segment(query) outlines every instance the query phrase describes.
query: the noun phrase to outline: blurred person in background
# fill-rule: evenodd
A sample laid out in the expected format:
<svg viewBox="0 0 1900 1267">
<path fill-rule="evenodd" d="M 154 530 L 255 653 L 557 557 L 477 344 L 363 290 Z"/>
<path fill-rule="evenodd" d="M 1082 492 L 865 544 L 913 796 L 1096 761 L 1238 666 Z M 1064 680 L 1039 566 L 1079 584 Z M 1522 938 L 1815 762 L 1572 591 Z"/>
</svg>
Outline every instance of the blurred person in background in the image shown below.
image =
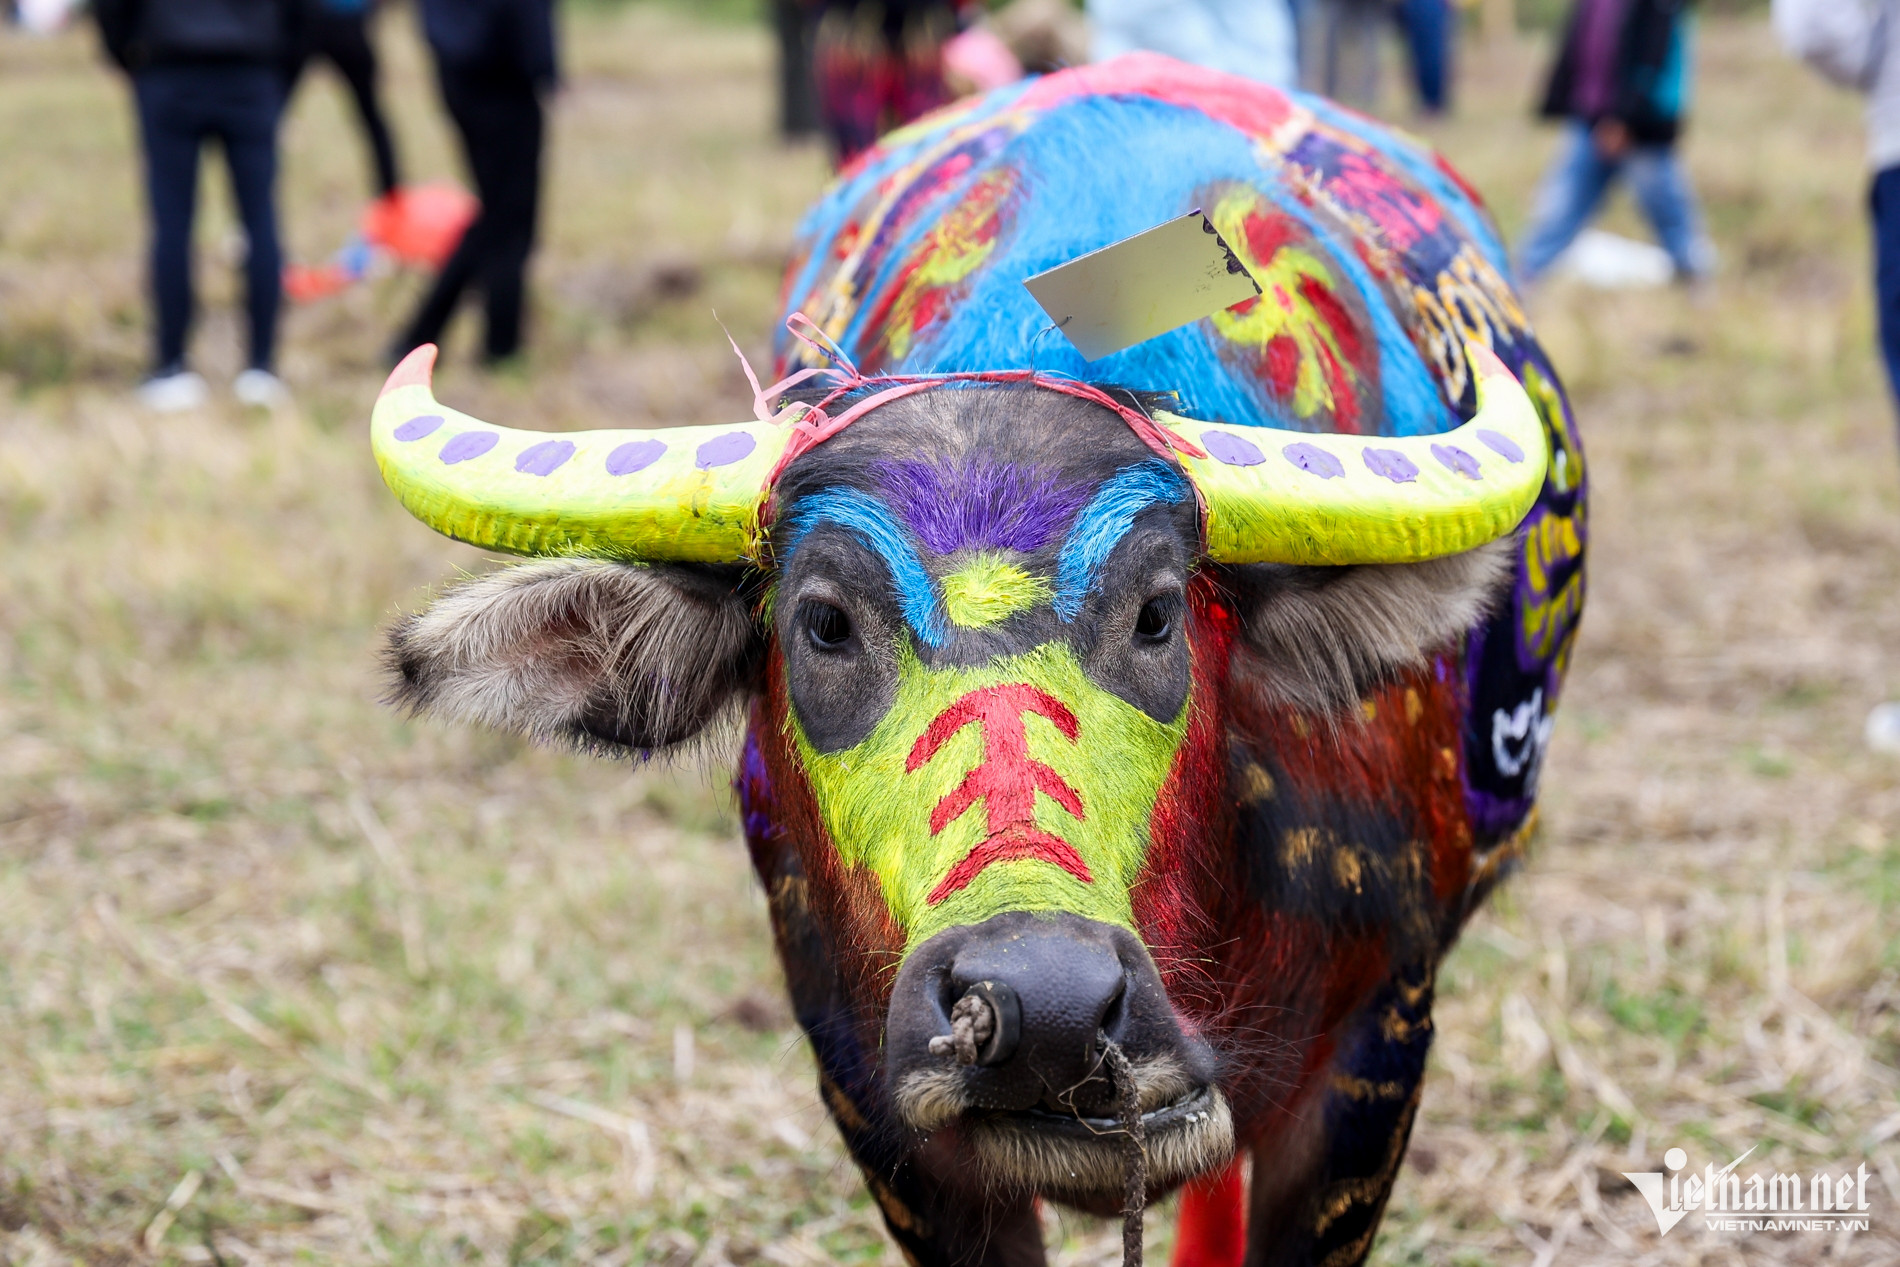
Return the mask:
<svg viewBox="0 0 1900 1267">
<path fill-rule="evenodd" d="M 1005 5 L 990 12 L 985 19 L 986 24 L 1003 40 L 1023 68 L 1030 73 L 1048 73 L 1090 60 L 1090 23 L 1070 0 L 1010 0 Z"/>
<path fill-rule="evenodd" d="M 779 129 L 782 139 L 793 140 L 820 133 L 821 125 L 813 66 L 816 31 L 823 9 L 822 0 L 771 0 L 772 18 L 779 45 Z"/>
<path fill-rule="evenodd" d="M 377 60 L 368 29 L 379 0 L 306 0 L 300 40 L 292 50 L 286 66 L 285 99 L 288 104 L 309 61 L 318 57 L 328 61 L 343 79 L 352 96 L 371 154 L 376 195 L 387 199 L 400 185 L 393 141 L 380 102 L 377 85 Z"/>
<path fill-rule="evenodd" d="M 1869 206 L 1873 228 L 1878 331 L 1891 389 L 1900 396 L 1900 0 L 1773 0 L 1773 23 L 1784 47 L 1832 81 L 1865 94 L 1869 166 L 1872 172 Z"/>
<path fill-rule="evenodd" d="M 842 168 L 886 133 L 947 102 L 952 97 L 944 76 L 943 47 L 958 31 L 962 0 L 825 0 L 814 39 L 814 67 L 820 114 L 838 166 Z"/>
<path fill-rule="evenodd" d="M 148 407 L 167 412 L 198 407 L 208 395 L 203 378 L 189 369 L 185 353 L 194 311 L 192 242 L 200 149 L 214 137 L 223 149 L 247 242 L 245 266 L 248 321 L 248 366 L 233 383 L 234 392 L 245 404 L 271 406 L 289 397 L 273 370 L 282 274 L 274 194 L 277 160 L 277 132 L 283 97 L 282 65 L 300 30 L 300 0 L 96 0 L 95 11 L 108 55 L 131 77 L 139 122 L 151 226 L 151 279 L 157 316 L 155 365 L 138 392 Z"/>
<path fill-rule="evenodd" d="M 1381 43 L 1388 24 L 1395 22 L 1409 54 L 1419 113 L 1427 118 L 1443 114 L 1449 102 L 1456 23 L 1451 0 L 1300 0 L 1296 7 L 1300 56 L 1300 86 L 1366 112 L 1378 109 L 1381 86 Z"/>
<path fill-rule="evenodd" d="M 1699 290 L 1714 268 L 1714 251 L 1703 229 L 1700 210 L 1676 151 L 1690 92 L 1692 21 L 1686 0 L 1576 0 L 1540 111 L 1544 117 L 1565 120 L 1565 138 L 1539 189 L 1517 259 L 1520 280 L 1527 285 L 1536 282 L 1588 224 L 1614 183 L 1624 177 L 1674 266 L 1677 279 Z"/>
<path fill-rule="evenodd" d="M 1874 273 L 1878 332 L 1891 391 L 1900 396 L 1900 0 L 1772 0 L 1773 23 L 1783 46 L 1830 80 L 1865 94 L 1869 165 L 1872 175 L 1869 203 L 1873 231 Z M 1873 707 L 1864 725 L 1865 740 L 1874 749 L 1900 754 L 1900 703 L 1888 702 Z"/>
<path fill-rule="evenodd" d="M 438 343 L 465 290 L 473 284 L 483 292 L 486 324 L 482 360 L 490 366 L 513 358 L 521 351 L 526 269 L 536 236 L 545 125 L 543 103 L 559 84 L 552 0 L 420 0 L 424 32 L 435 58 L 442 98 L 459 132 L 481 206 L 406 329 L 388 351 L 392 363 L 423 343 Z"/>
<path fill-rule="evenodd" d="M 1293 14 L 1285 0 L 1087 0 L 1086 9 L 1093 32 L 1093 60 L 1100 61 L 1137 49 L 1157 52 L 1194 64 L 1251 78 L 1277 87 L 1290 88 L 1298 83 L 1298 62 Z"/>
</svg>

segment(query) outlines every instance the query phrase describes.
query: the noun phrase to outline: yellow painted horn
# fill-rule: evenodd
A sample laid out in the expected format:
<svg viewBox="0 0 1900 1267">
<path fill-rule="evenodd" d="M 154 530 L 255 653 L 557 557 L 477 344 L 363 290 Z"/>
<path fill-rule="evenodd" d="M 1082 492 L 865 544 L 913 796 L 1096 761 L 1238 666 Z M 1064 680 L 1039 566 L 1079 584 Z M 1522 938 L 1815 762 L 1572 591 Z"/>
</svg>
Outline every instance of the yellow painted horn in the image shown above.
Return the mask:
<svg viewBox="0 0 1900 1267">
<path fill-rule="evenodd" d="M 390 376 L 372 413 L 372 449 L 385 481 L 411 514 L 447 536 L 483 548 L 525 555 L 569 555 L 631 560 L 734 563 L 757 557 L 768 478 L 793 435 L 792 426 L 755 422 L 734 425 L 547 433 L 520 431 L 489 424 L 438 404 L 430 390 L 436 347 L 428 344 L 411 352 Z"/>
<path fill-rule="evenodd" d="M 731 563 L 759 559 L 770 476 L 796 432 L 790 425 L 772 423 L 559 433 L 523 432 L 486 423 L 440 405 L 429 390 L 436 349 L 428 344 L 412 352 L 390 376 L 372 414 L 372 448 L 385 480 L 411 514 L 447 536 L 484 548 L 526 555 L 571 555 L 632 560 Z M 1487 348 L 1471 343 L 1466 350 L 1476 372 L 1478 411 L 1470 421 L 1449 433 L 1414 437 L 1368 437 L 1210 424 L 1159 413 L 1155 421 L 1207 454 L 1179 457 L 1206 507 L 1207 553 L 1218 562 L 1332 565 L 1418 561 L 1471 549 L 1512 532 L 1534 503 L 1544 481 L 1547 447 L 1542 425 L 1521 385 Z"/>
<path fill-rule="evenodd" d="M 1414 562 L 1469 550 L 1511 533 L 1531 509 L 1544 483 L 1548 453 L 1542 424 L 1521 384 L 1487 347 L 1469 342 L 1465 348 L 1476 375 L 1478 410 L 1468 422 L 1447 433 L 1408 438 L 1309 433 L 1205 423 L 1162 414 L 1156 420 L 1202 449 L 1208 456 L 1180 458 L 1201 493 L 1206 511 L 1207 554 L 1217 562 L 1328 565 Z"/>
</svg>

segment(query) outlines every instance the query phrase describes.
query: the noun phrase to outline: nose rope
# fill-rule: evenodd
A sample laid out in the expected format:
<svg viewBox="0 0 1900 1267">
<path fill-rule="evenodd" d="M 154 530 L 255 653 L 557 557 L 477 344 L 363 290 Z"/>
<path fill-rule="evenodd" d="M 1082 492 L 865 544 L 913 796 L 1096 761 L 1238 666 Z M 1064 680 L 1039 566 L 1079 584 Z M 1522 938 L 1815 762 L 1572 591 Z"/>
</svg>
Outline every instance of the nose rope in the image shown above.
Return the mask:
<svg viewBox="0 0 1900 1267">
<path fill-rule="evenodd" d="M 1143 1227 L 1146 1196 L 1146 1164 L 1139 1088 L 1130 1062 L 1120 1046 L 1108 1038 L 1105 1032 L 1098 1032 L 1098 1041 L 1102 1048 L 1104 1061 L 1116 1087 L 1120 1121 L 1128 1156 L 1123 1207 L 1123 1267 L 1141 1267 L 1143 1260 Z"/>
<path fill-rule="evenodd" d="M 1139 1086 L 1129 1059 L 1119 1044 L 1108 1038 L 1106 1031 L 1097 1031 L 1097 1041 L 1116 1092 L 1118 1116 L 1127 1159 L 1123 1207 L 1123 1267 L 1142 1267 L 1144 1218 L 1146 1199 L 1146 1162 Z M 1003 1023 L 990 999 L 975 988 L 958 999 L 950 1015 L 951 1034 L 932 1037 L 927 1046 L 932 1056 L 954 1056 L 960 1065 L 973 1066 Z"/>
<path fill-rule="evenodd" d="M 962 1066 L 976 1065 L 980 1053 L 994 1035 L 997 1019 L 989 1001 L 978 993 L 971 992 L 958 999 L 951 1013 L 951 1035 L 932 1037 L 928 1046 L 931 1053 L 939 1056 L 953 1054 Z"/>
</svg>

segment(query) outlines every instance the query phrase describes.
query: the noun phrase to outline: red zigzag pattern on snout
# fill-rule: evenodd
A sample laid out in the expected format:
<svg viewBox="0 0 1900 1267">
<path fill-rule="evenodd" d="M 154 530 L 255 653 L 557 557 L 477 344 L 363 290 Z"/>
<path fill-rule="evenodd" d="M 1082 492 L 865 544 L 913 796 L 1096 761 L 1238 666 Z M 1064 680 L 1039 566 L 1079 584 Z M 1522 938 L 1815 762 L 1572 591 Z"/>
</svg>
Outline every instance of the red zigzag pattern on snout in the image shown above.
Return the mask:
<svg viewBox="0 0 1900 1267">
<path fill-rule="evenodd" d="M 948 872 L 927 898 L 934 905 L 969 884 L 990 864 L 1017 859 L 1035 859 L 1055 864 L 1085 883 L 1093 882 L 1087 865 L 1071 844 L 1035 826 L 1033 814 L 1036 792 L 1043 792 L 1079 820 L 1085 817 L 1081 798 L 1054 769 L 1028 756 L 1023 715 L 1032 712 L 1049 720 L 1072 743 L 1080 733 L 1077 718 L 1059 699 L 1031 685 L 1018 683 L 976 689 L 964 695 L 938 715 L 913 746 L 905 770 L 913 773 L 934 757 L 944 743 L 972 721 L 982 726 L 984 757 L 933 810 L 929 825 L 934 837 L 981 798 L 985 801 L 987 836 Z"/>
</svg>

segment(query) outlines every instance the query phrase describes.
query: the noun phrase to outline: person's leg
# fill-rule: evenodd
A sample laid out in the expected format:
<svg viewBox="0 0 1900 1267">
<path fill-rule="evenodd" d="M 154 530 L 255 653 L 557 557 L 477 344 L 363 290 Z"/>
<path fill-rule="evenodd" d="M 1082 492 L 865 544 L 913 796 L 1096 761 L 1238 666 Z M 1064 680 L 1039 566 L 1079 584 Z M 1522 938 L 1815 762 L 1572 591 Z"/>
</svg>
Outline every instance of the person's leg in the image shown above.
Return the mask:
<svg viewBox="0 0 1900 1267">
<path fill-rule="evenodd" d="M 1409 52 L 1420 110 L 1428 114 L 1442 114 L 1448 103 L 1449 70 L 1452 30 L 1451 10 L 1448 0 L 1402 0 L 1396 12 Z"/>
<path fill-rule="evenodd" d="M 216 126 L 222 142 L 247 243 L 245 271 L 249 330 L 248 364 L 250 368 L 272 370 L 283 272 L 274 195 L 277 160 L 277 129 L 282 106 L 281 77 L 267 69 L 234 67 L 222 70 L 222 89 L 214 98 L 218 112 Z"/>
<path fill-rule="evenodd" d="M 1340 102 L 1368 111 L 1377 109 L 1380 84 L 1381 41 L 1385 31 L 1386 14 L 1384 0 L 1346 0 L 1336 37 L 1335 64 L 1335 96 Z"/>
<path fill-rule="evenodd" d="M 1878 331 L 1890 386 L 1900 401 L 1900 166 L 1885 168 L 1875 176 L 1870 193 L 1870 199 L 1875 257 L 1875 277 Z"/>
<path fill-rule="evenodd" d="M 860 20 L 856 13 L 829 7 L 820 21 L 814 40 L 814 71 L 822 122 L 833 149 L 836 163 L 841 167 L 876 142 L 881 104 L 877 82 L 877 67 L 881 46 L 881 33 Z"/>
<path fill-rule="evenodd" d="M 944 44 L 957 34 L 954 12 L 947 7 L 933 7 L 910 13 L 906 18 L 900 36 L 890 47 L 890 79 L 887 86 L 886 110 L 899 127 L 946 103 L 952 98 L 944 76 L 942 53 Z"/>
<path fill-rule="evenodd" d="M 820 129 L 817 95 L 813 75 L 813 39 L 820 6 L 807 0 L 773 0 L 771 8 L 779 47 L 779 122 L 781 136 L 790 139 L 816 134 Z"/>
<path fill-rule="evenodd" d="M 387 195 L 397 187 L 399 179 L 392 137 L 380 104 L 377 88 L 377 64 L 375 52 L 368 35 L 369 13 L 366 9 L 355 14 L 333 13 L 325 15 L 317 29 L 322 50 L 337 69 L 349 88 L 372 152 L 379 195 Z"/>
<path fill-rule="evenodd" d="M 1330 71 L 1331 30 L 1337 15 L 1337 0 L 1295 0 L 1294 9 L 1299 69 L 1299 86 L 1303 91 L 1322 93 Z"/>
<path fill-rule="evenodd" d="M 192 233 L 201 132 L 193 110 L 193 90 L 189 74 L 173 68 L 150 68 L 137 73 L 134 82 L 144 153 L 147 194 L 152 230 L 150 264 L 156 318 L 154 374 L 162 375 L 182 370 L 193 311 L 192 268 Z"/>
<path fill-rule="evenodd" d="M 1632 151 L 1626 164 L 1631 189 L 1659 241 L 1672 258 L 1679 277 L 1690 280 L 1706 277 L 1714 267 L 1714 252 L 1703 228 L 1699 207 L 1673 146 L 1639 146 Z"/>
<path fill-rule="evenodd" d="M 544 124 L 541 104 L 530 89 L 517 94 L 497 94 L 492 104 L 489 145 L 491 170 L 484 181 L 483 204 L 494 206 L 493 233 L 481 266 L 480 282 L 484 291 L 486 312 L 485 359 L 492 362 L 512 356 L 520 350 L 525 299 L 525 273 L 536 235 Z"/>
<path fill-rule="evenodd" d="M 439 80 L 443 99 L 462 139 L 466 162 L 475 180 L 481 206 L 411 320 L 390 349 L 392 362 L 423 343 L 440 343 L 444 331 L 469 283 L 477 278 L 487 255 L 494 228 L 491 199 L 499 195 L 483 177 L 492 170 L 482 103 L 487 91 L 479 85 L 468 85 L 452 72 L 440 71 Z"/>
<path fill-rule="evenodd" d="M 1567 126 L 1566 136 L 1539 186 L 1530 222 L 1517 251 L 1517 270 L 1522 283 L 1535 282 L 1571 243 L 1590 220 L 1619 167 L 1615 162 L 1603 158 L 1597 151 L 1587 125 L 1576 121 Z"/>
</svg>

